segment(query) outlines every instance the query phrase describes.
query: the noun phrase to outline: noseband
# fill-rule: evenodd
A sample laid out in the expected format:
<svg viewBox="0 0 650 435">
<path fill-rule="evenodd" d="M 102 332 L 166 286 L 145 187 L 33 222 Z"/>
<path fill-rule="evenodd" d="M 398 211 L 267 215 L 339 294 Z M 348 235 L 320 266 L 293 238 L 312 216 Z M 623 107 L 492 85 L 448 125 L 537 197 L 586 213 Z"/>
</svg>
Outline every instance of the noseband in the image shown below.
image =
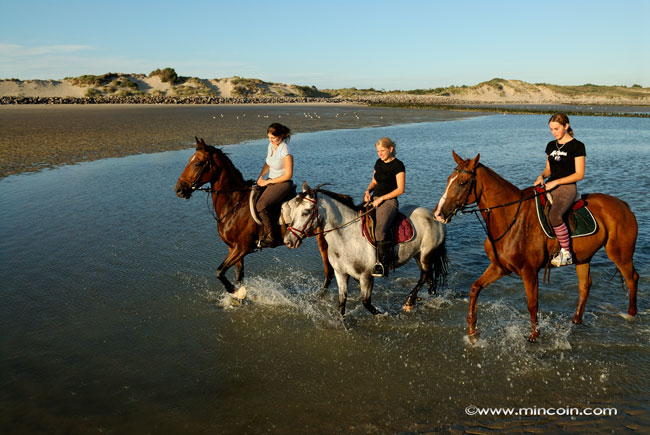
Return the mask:
<svg viewBox="0 0 650 435">
<path fill-rule="evenodd" d="M 317 196 L 315 195 L 313 200 L 306 197 L 303 198 L 303 200 L 310 202 L 314 205 L 310 214 L 302 229 L 298 229 L 294 227 L 289 225 L 287 228 L 294 236 L 300 240 L 301 240 L 314 234 L 311 227 L 314 221 L 318 221 L 318 213 Z"/>
<path fill-rule="evenodd" d="M 201 163 L 201 168 L 199 172 L 195 178 L 190 184 L 190 187 L 192 191 L 194 191 L 198 189 L 204 183 L 200 183 L 200 179 L 201 179 L 205 171 L 211 167 L 211 161 L 209 157 L 208 159 Z"/>
<path fill-rule="evenodd" d="M 462 174 L 467 174 L 471 175 L 471 183 L 468 190 L 467 189 L 467 194 L 465 199 L 462 204 L 454 209 L 452 215 L 456 215 L 458 211 L 462 211 L 467 207 L 467 203 L 470 195 L 473 189 L 475 192 L 476 180 L 476 171 L 469 171 L 464 169 L 460 169 L 456 168 L 454 172 Z M 478 198 L 476 198 L 476 199 L 478 203 Z"/>
</svg>

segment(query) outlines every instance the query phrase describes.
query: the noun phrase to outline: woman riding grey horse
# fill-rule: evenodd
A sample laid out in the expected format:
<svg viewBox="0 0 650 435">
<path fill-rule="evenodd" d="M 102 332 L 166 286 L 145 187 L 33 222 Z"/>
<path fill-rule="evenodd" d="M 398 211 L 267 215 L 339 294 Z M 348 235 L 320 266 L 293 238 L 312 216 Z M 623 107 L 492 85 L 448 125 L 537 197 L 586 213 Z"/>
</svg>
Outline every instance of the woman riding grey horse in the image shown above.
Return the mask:
<svg viewBox="0 0 650 435">
<path fill-rule="evenodd" d="M 389 137 L 383 137 L 375 144 L 378 156 L 371 181 L 364 195 L 365 203 L 372 201 L 372 205 L 376 208 L 375 239 L 377 246 L 377 261 L 371 274 L 376 277 L 388 276 L 389 263 L 392 245 L 390 230 L 392 223 L 396 216 L 399 208 L 398 197 L 405 192 L 405 167 L 402 161 L 395 157 L 395 144 Z"/>
<path fill-rule="evenodd" d="M 360 218 L 361 208 L 356 206 L 349 196 L 318 189 L 312 190 L 305 182 L 303 192 L 283 205 L 283 215 L 289 222 L 284 239 L 285 245 L 291 249 L 298 247 L 305 237 L 324 234 L 328 247 L 329 260 L 334 269 L 339 291 L 339 312 L 344 315 L 347 296 L 347 285 L 350 275 L 359 281 L 363 305 L 373 314 L 380 314 L 379 310 L 372 305 L 371 298 L 374 280 L 372 273 L 376 258 L 375 250 L 362 233 L 362 226 Z M 415 227 L 414 236 L 408 241 L 398 244 L 394 250 L 393 264 L 398 268 L 414 257 L 421 272 L 419 281 L 410 293 L 403 307 L 407 312 L 415 306 L 418 292 L 426 280 L 430 294 L 436 291 L 436 287 L 443 285 L 447 270 L 447 261 L 445 243 L 445 227 L 434 219 L 430 210 L 424 207 L 408 206 L 401 210 L 411 221 Z"/>
</svg>

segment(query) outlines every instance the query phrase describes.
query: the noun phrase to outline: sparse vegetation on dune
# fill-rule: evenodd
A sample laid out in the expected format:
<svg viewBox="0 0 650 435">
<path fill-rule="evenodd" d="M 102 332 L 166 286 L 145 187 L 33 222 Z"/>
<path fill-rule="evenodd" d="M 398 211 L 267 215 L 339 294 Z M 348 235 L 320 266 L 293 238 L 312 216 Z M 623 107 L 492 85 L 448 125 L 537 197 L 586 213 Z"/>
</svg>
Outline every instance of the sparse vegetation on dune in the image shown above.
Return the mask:
<svg viewBox="0 0 650 435">
<path fill-rule="evenodd" d="M 153 71 L 149 74 L 149 77 L 153 77 L 156 76 L 160 77 L 162 82 L 168 82 L 172 85 L 178 81 L 178 76 L 174 69 L 169 67 L 162 69 L 157 69 Z"/>
<path fill-rule="evenodd" d="M 61 98 L 82 96 L 93 99 L 93 103 L 114 103 L 113 97 L 136 97 L 128 102 L 137 102 L 139 97 L 144 103 L 153 98 L 164 104 L 166 99 L 192 97 L 203 99 L 218 98 L 220 103 L 229 99 L 252 102 L 273 99 L 293 99 L 297 98 L 347 101 L 364 104 L 382 104 L 396 106 L 437 106 L 475 104 L 509 104 L 650 105 L 650 88 L 645 88 L 637 84 L 630 86 L 606 86 L 591 84 L 576 86 L 566 86 L 543 83 L 528 83 L 523 81 L 498 78 L 472 85 L 453 85 L 445 87 L 387 91 L 383 89 L 361 88 L 319 89 L 315 86 L 275 83 L 255 78 L 236 77 L 206 80 L 200 78 L 179 76 L 172 67 L 152 71 L 149 75 L 137 74 L 107 73 L 102 75 L 84 75 L 77 77 L 68 77 L 63 80 L 69 86 L 64 89 L 60 82 L 49 80 L 34 80 L 0 79 L 0 95 L 3 104 L 34 103 L 28 99 L 48 97 Z M 168 102 L 177 104 L 177 100 Z"/>
<path fill-rule="evenodd" d="M 650 93 L 650 89 L 641 87 L 640 85 L 633 85 L 629 87 L 625 86 L 606 86 L 591 84 L 586 84 L 578 86 L 562 86 L 543 83 L 534 85 L 536 86 L 545 87 L 559 94 L 571 97 L 591 96 L 592 97 L 642 99 L 647 98 Z"/>
</svg>

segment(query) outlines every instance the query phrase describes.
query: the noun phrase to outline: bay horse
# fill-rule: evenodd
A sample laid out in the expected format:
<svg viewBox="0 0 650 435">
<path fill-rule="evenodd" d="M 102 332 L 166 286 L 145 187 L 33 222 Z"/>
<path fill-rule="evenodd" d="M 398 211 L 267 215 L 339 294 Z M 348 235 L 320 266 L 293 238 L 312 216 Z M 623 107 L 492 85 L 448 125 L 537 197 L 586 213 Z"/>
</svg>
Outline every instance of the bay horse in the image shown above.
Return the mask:
<svg viewBox="0 0 650 435">
<path fill-rule="evenodd" d="M 484 221 L 487 235 L 484 245 L 490 264 L 480 277 L 471 285 L 468 315 L 468 337 L 473 344 L 478 340 L 477 319 L 477 300 L 480 292 L 484 287 L 513 272 L 520 276 L 524 283 L 532 328 L 528 341 L 534 342 L 539 335 L 537 324 L 538 300 L 538 272 L 548 263 L 551 253 L 557 250 L 557 241 L 546 236 L 537 220 L 533 187 L 521 190 L 479 162 L 480 153 L 473 159 L 464 160 L 452 151 L 457 166 L 448 179 L 445 191 L 435 208 L 434 217 L 441 222 L 448 223 L 455 214 L 470 204 L 476 203 Z M 615 197 L 600 193 L 594 193 L 583 196 L 597 222 L 597 231 L 592 235 L 572 239 L 575 266 L 579 282 L 579 295 L 577 307 L 572 319 L 574 324 L 581 324 L 591 285 L 590 262 L 595 253 L 604 246 L 608 256 L 615 264 L 625 281 L 629 292 L 628 316 L 635 316 L 637 312 L 637 289 L 639 277 L 633 263 L 638 227 L 636 219 L 628 204 Z"/>
<path fill-rule="evenodd" d="M 257 244 L 262 226 L 256 223 L 250 211 L 249 202 L 253 189 L 253 182 L 245 179 L 226 154 L 218 148 L 207 145 L 203 139 L 196 138 L 196 149 L 178 180 L 174 189 L 179 198 L 189 199 L 193 192 L 205 184 L 209 182 L 213 206 L 219 234 L 228 247 L 229 252 L 215 273 L 228 292 L 241 299 L 245 298 L 245 289 L 240 287 L 244 274 L 244 256 L 258 250 Z M 327 248 L 323 237 L 318 237 L 318 243 L 325 271 L 324 289 L 329 286 L 333 273 L 327 257 Z M 225 274 L 233 265 L 235 269 L 235 277 L 238 289 L 229 281 Z M 284 243 L 279 239 L 274 247 L 280 246 Z M 283 236 L 285 229 L 282 225 L 281 230 Z"/>
<path fill-rule="evenodd" d="M 328 254 L 337 281 L 339 294 L 339 313 L 344 316 L 347 297 L 347 284 L 350 276 L 359 280 L 363 306 L 374 315 L 381 313 L 371 302 L 374 279 L 371 273 L 376 260 L 376 250 L 363 235 L 360 215 L 363 209 L 354 205 L 350 197 L 320 189 L 312 189 L 305 183 L 301 194 L 284 204 L 283 214 L 289 214 L 289 225 L 284 237 L 285 245 L 291 249 L 297 248 L 305 237 L 313 235 L 324 236 L 327 244 Z M 410 311 L 416 304 L 418 292 L 427 281 L 429 293 L 434 293 L 438 285 L 442 285 L 447 273 L 447 263 L 444 226 L 435 220 L 429 210 L 423 207 L 410 206 L 402 209 L 403 213 L 409 217 L 415 228 L 415 235 L 411 240 L 395 246 L 394 266 L 399 267 L 414 257 L 421 272 L 419 280 L 409 295 L 404 305 L 405 311 Z"/>
</svg>

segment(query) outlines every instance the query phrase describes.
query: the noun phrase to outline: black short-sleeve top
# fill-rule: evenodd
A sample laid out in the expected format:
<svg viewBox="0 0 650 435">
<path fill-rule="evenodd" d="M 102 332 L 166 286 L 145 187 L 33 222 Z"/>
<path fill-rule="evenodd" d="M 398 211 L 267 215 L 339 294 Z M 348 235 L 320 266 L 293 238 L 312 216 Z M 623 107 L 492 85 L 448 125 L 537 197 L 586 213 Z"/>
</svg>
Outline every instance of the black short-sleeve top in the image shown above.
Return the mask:
<svg viewBox="0 0 650 435">
<path fill-rule="evenodd" d="M 378 197 L 389 193 L 398 188 L 397 187 L 396 175 L 401 172 L 405 172 L 405 167 L 402 161 L 396 158 L 387 163 L 383 162 L 381 159 L 377 159 L 374 168 L 375 172 L 374 177 L 377 183 L 374 189 L 374 197 Z"/>
<path fill-rule="evenodd" d="M 552 141 L 547 144 L 546 151 L 548 158 L 551 174 L 547 181 L 551 181 L 565 177 L 575 173 L 575 157 L 586 156 L 585 145 L 577 139 L 573 139 L 570 141 L 561 145 L 556 141 Z"/>
</svg>

